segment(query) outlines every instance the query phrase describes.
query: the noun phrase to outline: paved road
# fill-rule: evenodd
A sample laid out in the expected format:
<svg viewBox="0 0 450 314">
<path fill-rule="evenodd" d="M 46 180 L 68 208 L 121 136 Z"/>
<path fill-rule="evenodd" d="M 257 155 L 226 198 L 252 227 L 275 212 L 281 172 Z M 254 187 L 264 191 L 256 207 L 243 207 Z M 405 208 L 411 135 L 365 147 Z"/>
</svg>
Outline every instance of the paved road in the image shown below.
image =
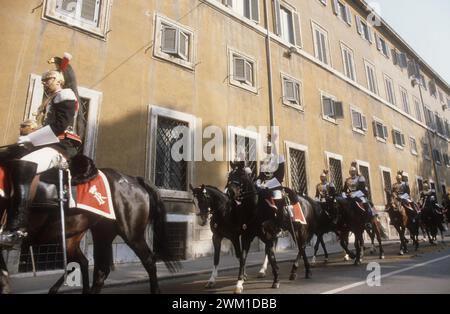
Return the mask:
<svg viewBox="0 0 450 314">
<path fill-rule="evenodd" d="M 353 266 L 351 262 L 344 262 L 341 254 L 333 254 L 327 264 L 319 259 L 313 270 L 312 279 L 305 279 L 302 266 L 298 272 L 298 278 L 294 281 L 288 281 L 291 264 L 290 262 L 280 263 L 281 285 L 280 289 L 271 289 L 271 271 L 265 279 L 259 279 L 256 275 L 258 268 L 254 267 L 248 268 L 249 279 L 244 286 L 244 293 L 255 294 L 283 294 L 358 293 L 366 294 L 395 293 L 450 293 L 450 243 L 440 244 L 433 246 L 421 242 L 421 247 L 418 252 L 412 252 L 403 256 L 398 255 L 398 245 L 391 245 L 386 248 L 386 259 L 380 260 L 375 256 L 366 255 L 361 266 Z M 204 286 L 210 275 L 199 275 L 159 281 L 163 293 L 180 294 L 205 294 L 232 293 L 236 282 L 236 270 L 220 272 L 216 287 L 212 289 L 204 289 Z M 134 284 L 124 286 L 105 288 L 102 293 L 141 294 L 149 292 L 148 284 Z M 377 269 L 371 268 L 368 272 L 367 267 L 370 262 L 377 262 L 380 266 L 380 286 L 372 285 L 378 283 L 375 276 Z M 371 274 L 370 279 L 372 286 L 367 285 L 367 277 Z"/>
</svg>

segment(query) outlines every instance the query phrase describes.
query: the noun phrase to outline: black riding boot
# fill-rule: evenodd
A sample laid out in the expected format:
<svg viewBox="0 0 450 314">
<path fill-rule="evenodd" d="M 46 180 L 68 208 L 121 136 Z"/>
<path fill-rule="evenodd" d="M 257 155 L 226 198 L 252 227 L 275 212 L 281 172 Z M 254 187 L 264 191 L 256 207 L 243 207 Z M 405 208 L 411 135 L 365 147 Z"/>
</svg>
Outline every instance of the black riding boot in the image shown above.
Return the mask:
<svg viewBox="0 0 450 314">
<path fill-rule="evenodd" d="M 26 229 L 28 222 L 31 184 L 36 174 L 37 167 L 37 163 L 20 160 L 13 160 L 8 165 L 8 172 L 12 181 L 13 195 L 8 208 L 8 217 L 5 231 L 0 234 L 0 246 L 13 246 L 19 242 L 23 238 L 27 235 Z"/>
<path fill-rule="evenodd" d="M 366 211 L 366 222 L 365 224 L 366 228 L 371 228 L 371 222 L 373 217 L 372 208 L 371 208 L 369 203 L 367 202 L 368 203 L 363 203 L 363 205 Z"/>
</svg>

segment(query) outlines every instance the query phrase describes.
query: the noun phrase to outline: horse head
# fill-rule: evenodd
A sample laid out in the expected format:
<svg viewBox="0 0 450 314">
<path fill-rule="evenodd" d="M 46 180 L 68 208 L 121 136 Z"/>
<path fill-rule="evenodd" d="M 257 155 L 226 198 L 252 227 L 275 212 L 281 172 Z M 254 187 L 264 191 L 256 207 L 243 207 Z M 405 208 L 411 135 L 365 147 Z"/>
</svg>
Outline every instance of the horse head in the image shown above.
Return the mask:
<svg viewBox="0 0 450 314">
<path fill-rule="evenodd" d="M 227 194 L 232 202 L 237 205 L 240 205 L 241 203 L 250 201 L 255 205 L 257 200 L 254 199 L 257 194 L 256 189 L 250 176 L 248 172 L 244 166 L 235 163 L 234 166 L 228 176 L 227 185 Z"/>
<path fill-rule="evenodd" d="M 205 226 L 208 220 L 209 215 L 211 211 L 211 201 L 210 196 L 207 190 L 205 185 L 200 185 L 202 186 L 194 188 L 190 183 L 190 188 L 193 194 L 194 198 L 194 202 L 199 211 L 197 215 L 200 219 L 199 225 L 204 226 Z"/>
</svg>

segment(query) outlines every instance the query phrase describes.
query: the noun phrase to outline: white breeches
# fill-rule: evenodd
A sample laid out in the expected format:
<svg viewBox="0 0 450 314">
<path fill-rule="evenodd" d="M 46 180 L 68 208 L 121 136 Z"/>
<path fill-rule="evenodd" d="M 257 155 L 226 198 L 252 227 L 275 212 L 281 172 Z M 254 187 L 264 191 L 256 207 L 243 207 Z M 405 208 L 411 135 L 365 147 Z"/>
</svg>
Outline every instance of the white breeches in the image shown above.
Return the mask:
<svg viewBox="0 0 450 314">
<path fill-rule="evenodd" d="M 61 161 L 65 161 L 65 159 L 58 151 L 53 148 L 47 147 L 35 151 L 22 157 L 21 160 L 37 163 L 37 174 L 41 173 L 51 168 L 58 166 Z"/>
</svg>

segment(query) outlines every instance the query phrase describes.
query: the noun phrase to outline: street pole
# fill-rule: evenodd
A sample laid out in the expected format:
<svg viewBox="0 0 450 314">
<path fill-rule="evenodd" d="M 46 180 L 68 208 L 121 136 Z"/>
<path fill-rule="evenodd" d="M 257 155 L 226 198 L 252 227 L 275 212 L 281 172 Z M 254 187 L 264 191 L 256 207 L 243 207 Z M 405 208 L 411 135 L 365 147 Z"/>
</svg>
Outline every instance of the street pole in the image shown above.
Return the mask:
<svg viewBox="0 0 450 314">
<path fill-rule="evenodd" d="M 272 70 L 271 48 L 270 45 L 270 38 L 268 10 L 267 0 L 264 0 L 265 14 L 265 23 L 267 32 L 266 33 L 266 47 L 267 61 L 268 75 L 268 79 L 269 105 L 269 109 L 270 125 L 271 127 L 275 126 L 274 109 L 273 93 Z"/>
<path fill-rule="evenodd" d="M 427 135 L 430 147 L 432 166 L 433 164 L 433 169 L 435 173 L 435 181 L 436 179 L 435 186 L 436 194 L 439 195 L 441 194 L 436 192 L 440 191 L 439 190 L 440 183 L 438 177 L 438 173 L 436 163 L 435 163 L 433 151 L 434 151 L 432 141 L 431 133 L 427 125 Z M 415 77 L 414 82 L 417 86 L 418 86 L 419 90 L 422 107 L 425 116 L 425 112 L 424 108 L 425 108 L 423 96 L 422 91 L 421 84 Z"/>
</svg>

